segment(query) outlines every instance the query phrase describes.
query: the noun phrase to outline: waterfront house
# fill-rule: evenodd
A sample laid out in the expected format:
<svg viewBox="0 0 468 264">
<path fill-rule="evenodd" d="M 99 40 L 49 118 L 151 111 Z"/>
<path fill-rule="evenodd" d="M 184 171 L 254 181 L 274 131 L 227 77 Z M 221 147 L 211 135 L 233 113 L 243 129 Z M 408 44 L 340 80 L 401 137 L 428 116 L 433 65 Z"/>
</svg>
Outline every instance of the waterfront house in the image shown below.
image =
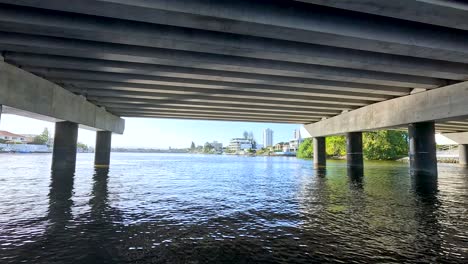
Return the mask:
<svg viewBox="0 0 468 264">
<path fill-rule="evenodd" d="M 0 131 L 0 139 L 5 141 L 5 143 L 26 143 L 26 137 L 25 137 L 22 135 L 16 134 L 6 131 Z"/>
</svg>

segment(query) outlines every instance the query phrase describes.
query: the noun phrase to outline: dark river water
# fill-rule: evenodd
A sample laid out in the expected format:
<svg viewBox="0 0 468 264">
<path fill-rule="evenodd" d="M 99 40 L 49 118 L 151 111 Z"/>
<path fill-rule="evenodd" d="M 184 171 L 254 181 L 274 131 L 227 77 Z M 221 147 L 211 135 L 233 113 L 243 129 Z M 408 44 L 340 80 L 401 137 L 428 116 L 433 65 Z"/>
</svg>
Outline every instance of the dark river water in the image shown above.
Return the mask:
<svg viewBox="0 0 468 264">
<path fill-rule="evenodd" d="M 93 154 L 78 154 L 78 165 L 74 175 L 66 172 L 50 173 L 51 156 L 36 154 L 0 154 L 0 263 L 288 263 L 468 263 L 468 170 L 449 164 L 439 164 L 439 182 L 416 181 L 408 175 L 408 164 L 392 162 L 367 162 L 363 177 L 348 175 L 344 161 L 329 161 L 326 172 L 315 172 L 310 161 L 281 157 L 255 157 L 113 153 L 110 171 L 93 169 Z"/>
</svg>

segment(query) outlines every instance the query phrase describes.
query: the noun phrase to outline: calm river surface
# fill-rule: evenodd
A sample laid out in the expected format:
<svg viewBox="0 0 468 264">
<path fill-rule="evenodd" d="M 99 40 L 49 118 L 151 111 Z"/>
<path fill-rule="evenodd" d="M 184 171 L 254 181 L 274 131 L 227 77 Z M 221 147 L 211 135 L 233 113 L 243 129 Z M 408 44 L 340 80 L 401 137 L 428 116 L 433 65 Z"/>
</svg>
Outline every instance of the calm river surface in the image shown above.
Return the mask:
<svg viewBox="0 0 468 264">
<path fill-rule="evenodd" d="M 288 263 L 334 262 L 357 263 L 399 263 L 403 262 L 432 263 L 468 263 L 468 170 L 452 165 L 439 165 L 439 178 L 437 186 L 415 182 L 409 177 L 407 164 L 390 162 L 366 163 L 364 177 L 348 177 L 344 161 L 329 161 L 326 173 L 313 172 L 311 161 L 282 157 L 251 157 L 168 154 L 141 154 L 113 153 L 110 171 L 93 169 L 93 154 L 78 154 L 78 165 L 74 176 L 64 172 L 51 174 L 50 170 L 51 154 L 0 154 L 0 263 Z"/>
</svg>

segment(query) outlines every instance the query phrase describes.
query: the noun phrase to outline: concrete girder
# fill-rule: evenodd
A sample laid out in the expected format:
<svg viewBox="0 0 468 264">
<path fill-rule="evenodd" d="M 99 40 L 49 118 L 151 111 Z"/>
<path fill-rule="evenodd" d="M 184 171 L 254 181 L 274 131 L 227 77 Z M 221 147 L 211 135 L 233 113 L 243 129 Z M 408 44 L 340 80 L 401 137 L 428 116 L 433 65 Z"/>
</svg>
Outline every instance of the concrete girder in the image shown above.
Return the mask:
<svg viewBox="0 0 468 264">
<path fill-rule="evenodd" d="M 273 75 L 352 82 L 412 88 L 433 88 L 447 85 L 447 80 L 416 76 L 334 67 L 269 60 L 245 58 L 232 56 L 226 56 L 211 54 L 143 47 L 118 44 L 111 44 L 79 40 L 70 40 L 59 38 L 27 35 L 14 33 L 0 33 L 0 50 L 22 52 L 90 58 L 166 65 L 215 70 Z"/>
<path fill-rule="evenodd" d="M 451 124 L 438 124 L 436 126 L 439 128 L 441 128 L 456 129 L 461 130 L 468 130 L 468 125 Z"/>
<path fill-rule="evenodd" d="M 451 124 L 463 124 L 468 126 L 468 121 L 455 121 L 451 120 L 444 123 Z"/>
<path fill-rule="evenodd" d="M 390 1 L 374 0 L 349 0 L 345 1 L 339 0 L 295 0 L 298 1 L 337 8 L 378 15 L 419 22 L 464 30 L 468 30 L 468 22 L 466 18 L 468 17 L 468 4 L 460 1 L 440 0 L 394 0 Z"/>
<path fill-rule="evenodd" d="M 185 28 L 161 25 L 153 25 L 139 22 L 75 14 L 71 17 L 70 14 L 41 9 L 33 9 L 15 6 L 4 5 L 0 7 L 0 31 L 67 38 L 140 46 L 188 51 L 282 61 L 375 71 L 457 80 L 463 80 L 468 78 L 468 65 L 444 61 L 394 55 L 326 46 L 247 36 L 234 35 L 225 33 L 201 30 L 189 30 Z"/>
<path fill-rule="evenodd" d="M 178 109 L 176 108 L 184 109 L 188 107 L 194 109 L 223 109 L 248 111 L 253 112 L 280 113 L 284 112 L 289 113 L 318 114 L 323 115 L 337 115 L 342 111 L 335 110 L 331 110 L 320 108 L 299 108 L 294 106 L 282 105 L 278 105 L 273 108 L 265 108 L 265 106 L 251 105 L 247 105 L 232 103 L 200 102 L 188 102 L 169 100 L 157 100 L 129 101 L 125 99 L 109 97 L 109 98 L 101 97 L 103 98 L 98 98 L 88 97 L 89 100 L 103 107 L 113 107 L 127 108 L 164 107 L 172 109 Z"/>
<path fill-rule="evenodd" d="M 337 110 L 341 111 L 346 110 L 355 109 L 356 107 L 341 105 L 321 103 L 313 103 L 291 102 L 287 104 L 282 103 L 278 103 L 278 101 L 249 99 L 228 98 L 206 97 L 182 96 L 172 97 L 162 96 L 158 97 L 154 96 L 149 97 L 145 96 L 133 96 L 104 93 L 99 93 L 101 94 L 87 95 L 88 100 L 91 100 L 99 103 L 102 99 L 105 103 L 105 100 L 110 98 L 124 100 L 128 103 L 132 102 L 153 104 L 156 103 L 187 103 L 212 104 L 212 103 L 229 105 L 229 104 L 249 106 L 267 107 L 271 109 L 286 105 L 295 108 L 306 109 L 310 109 Z"/>
<path fill-rule="evenodd" d="M 111 111 L 121 116 L 134 115 L 143 115 L 162 114 L 182 116 L 189 116 L 212 117 L 217 117 L 221 118 L 225 117 L 234 118 L 247 118 L 254 119 L 277 120 L 286 120 L 293 121 L 301 123 L 305 123 L 310 122 L 316 120 L 320 120 L 320 118 L 309 117 L 301 116 L 303 117 L 289 116 L 284 117 L 282 116 L 274 116 L 258 114 L 248 114 L 240 113 L 242 114 L 212 112 L 206 113 L 202 112 L 182 111 L 178 112 L 170 111 L 162 111 L 164 110 L 156 111 L 149 111 L 139 110 L 131 111 L 127 110 L 117 111 Z"/>
<path fill-rule="evenodd" d="M 175 91 L 180 90 L 182 86 L 185 92 L 192 88 L 196 91 L 201 88 L 207 90 L 220 90 L 225 89 L 239 91 L 268 93 L 281 95 L 283 94 L 292 95 L 317 96 L 374 101 L 380 101 L 389 99 L 394 97 L 389 95 L 379 94 L 358 93 L 347 91 L 347 87 L 339 90 L 300 88 L 272 86 L 260 84 L 243 84 L 224 82 L 219 82 L 162 77 L 155 77 L 131 74 L 99 73 L 88 71 L 74 71 L 55 69 L 41 69 L 26 67 L 21 68 L 25 70 L 55 82 L 67 83 L 71 79 L 70 83 L 75 84 L 78 80 L 78 86 L 93 88 L 93 83 L 97 82 L 100 83 L 114 83 L 120 85 L 135 85 L 137 89 L 139 84 L 150 87 L 166 88 L 173 87 Z M 82 82 L 86 84 L 81 85 Z"/>
<path fill-rule="evenodd" d="M 369 105 L 319 122 L 306 125 L 305 127 L 312 137 L 316 137 L 368 130 L 396 127 L 408 124 L 454 118 L 468 117 L 468 81 L 440 88 L 389 100 Z"/>
<path fill-rule="evenodd" d="M 467 33 L 463 31 L 384 17 L 375 16 L 291 1 L 278 2 L 251 1 L 161 0 L 146 1 L 124 0 L 86 0 L 74 2 L 57 0 L 34 1 L 22 0 L 1 0 L 0 2 L 35 7 L 123 19 L 192 28 L 295 41 L 393 54 L 452 61 L 468 62 Z"/>
<path fill-rule="evenodd" d="M 160 111 L 167 111 L 180 112 L 187 111 L 205 113 L 211 113 L 211 112 L 232 114 L 259 114 L 269 116 L 286 116 L 305 117 L 320 118 L 332 116 L 327 114 L 315 113 L 291 112 L 267 111 L 269 110 L 261 111 L 257 111 L 237 109 L 215 108 L 209 108 L 207 109 L 194 107 L 184 106 L 186 107 L 176 106 L 171 107 L 165 106 L 142 106 L 128 105 L 110 104 L 106 104 L 102 106 L 104 106 L 107 110 L 111 112 L 128 111 L 151 111 L 155 112 Z"/>
<path fill-rule="evenodd" d="M 193 83 L 193 80 L 203 83 L 211 81 L 225 83 L 246 84 L 259 84 L 283 87 L 306 88 L 310 88 L 336 90 L 342 90 L 372 94 L 384 94 L 396 96 L 406 95 L 410 93 L 410 88 L 377 85 L 351 82 L 342 82 L 326 80 L 281 76 L 235 72 L 222 71 L 180 67 L 128 62 L 90 59 L 71 57 L 10 52 L 5 52 L 6 61 L 24 67 L 32 67 L 50 70 L 50 68 L 56 69 L 75 70 L 83 70 L 97 72 L 102 72 L 128 74 L 135 74 L 149 76 L 165 77 L 189 81 Z"/>
<path fill-rule="evenodd" d="M 5 62 L 0 62 L 0 105 L 3 105 L 38 114 L 83 125 L 87 127 L 110 131 L 121 134 L 124 129 L 124 120 L 107 112 L 103 109 L 89 102 L 84 98 L 78 96 L 51 82 L 20 69 Z"/>
<path fill-rule="evenodd" d="M 373 101 L 321 97 L 315 96 L 289 95 L 283 94 L 281 95 L 268 93 L 250 92 L 227 90 L 201 89 L 182 87 L 177 91 L 174 87 L 150 86 L 143 88 L 141 84 L 113 84 L 112 86 L 95 82 L 92 87 L 88 86 L 83 86 L 82 82 L 72 81 L 65 81 L 68 90 L 81 95 L 88 96 L 93 96 L 97 95 L 106 96 L 124 96 L 150 97 L 159 98 L 163 97 L 176 99 L 183 98 L 227 98 L 268 100 L 273 102 L 293 104 L 298 103 L 319 103 L 350 106 L 365 106 Z"/>
<path fill-rule="evenodd" d="M 459 144 L 468 144 L 468 132 L 464 132 L 448 133 L 442 134 L 446 137 L 454 141 Z"/>
<path fill-rule="evenodd" d="M 106 110 L 113 113 L 151 113 L 181 113 L 212 114 L 220 114 L 225 116 L 236 115 L 248 117 L 251 116 L 274 117 L 282 118 L 286 119 L 288 118 L 295 119 L 300 120 L 298 119 L 311 120 L 311 119 L 320 120 L 324 115 L 303 114 L 285 113 L 277 114 L 279 113 L 257 112 L 250 112 L 234 110 L 225 110 L 221 109 L 209 110 L 203 110 L 197 109 L 194 111 L 193 109 L 181 108 L 172 109 L 162 108 L 150 109 L 152 108 L 138 108 L 134 109 L 130 108 L 110 107 L 107 107 Z"/>
<path fill-rule="evenodd" d="M 133 114 L 131 113 L 127 114 L 123 113 L 125 117 L 148 118 L 159 118 L 182 119 L 206 120 L 221 121 L 230 121 L 249 122 L 272 123 L 281 123 L 300 124 L 304 124 L 304 121 L 300 120 L 282 119 L 271 119 L 262 117 L 262 118 L 238 117 L 230 117 L 222 116 L 224 117 L 212 116 L 201 116 L 195 115 L 197 116 L 186 114 L 181 115 L 175 114 Z"/>
</svg>

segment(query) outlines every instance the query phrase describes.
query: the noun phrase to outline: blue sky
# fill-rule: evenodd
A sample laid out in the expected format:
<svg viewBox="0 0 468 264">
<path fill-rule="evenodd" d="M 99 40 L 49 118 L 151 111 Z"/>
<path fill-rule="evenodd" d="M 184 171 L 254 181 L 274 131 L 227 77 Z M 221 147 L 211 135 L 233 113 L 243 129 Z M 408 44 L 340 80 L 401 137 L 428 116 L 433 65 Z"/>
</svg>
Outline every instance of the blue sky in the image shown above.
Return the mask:
<svg viewBox="0 0 468 264">
<path fill-rule="evenodd" d="M 132 118 L 126 118 L 126 127 L 124 135 L 113 135 L 113 147 L 120 147 L 173 148 L 182 148 L 189 147 L 193 140 L 197 145 L 202 145 L 206 142 L 217 141 L 227 145 L 230 139 L 234 137 L 242 137 L 243 131 L 252 131 L 256 140 L 261 144 L 263 140 L 263 130 L 270 127 L 274 132 L 273 143 L 292 140 L 294 129 L 301 128 L 301 134 L 305 137 L 309 136 L 302 125 L 241 122 L 211 121 L 193 120 L 161 119 Z M 46 126 L 52 133 L 54 130 L 54 123 L 8 114 L 2 114 L 0 124 L 0 130 L 6 130 L 14 133 L 23 134 L 40 134 Z M 95 140 L 95 131 L 80 129 L 79 134 L 78 141 L 94 147 Z"/>
</svg>

